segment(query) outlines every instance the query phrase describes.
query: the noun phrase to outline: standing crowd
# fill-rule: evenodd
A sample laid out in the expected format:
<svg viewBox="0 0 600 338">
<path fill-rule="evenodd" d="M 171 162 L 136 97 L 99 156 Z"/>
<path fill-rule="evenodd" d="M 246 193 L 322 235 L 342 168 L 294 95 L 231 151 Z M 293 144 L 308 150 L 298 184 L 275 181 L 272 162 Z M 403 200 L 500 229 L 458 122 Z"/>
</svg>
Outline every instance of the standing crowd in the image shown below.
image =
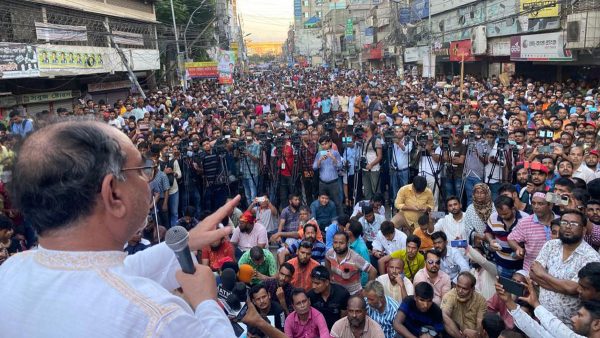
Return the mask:
<svg viewBox="0 0 600 338">
<path fill-rule="evenodd" d="M 167 230 L 178 225 L 192 232 L 203 222 L 214 221 L 214 213 L 230 200 L 231 212 L 216 221 L 219 229 L 234 229 L 191 251 L 199 264 L 206 266 L 216 275 L 218 304 L 227 309 L 232 294 L 252 307 L 261 318 L 248 322 L 247 337 L 504 337 L 600 337 L 600 186 L 598 106 L 600 99 L 598 81 L 572 80 L 545 83 L 515 75 L 508 82 L 467 76 L 462 90 L 459 78 L 429 79 L 406 76 L 401 81 L 393 71 L 376 74 L 352 70 L 310 72 L 300 69 L 273 69 L 223 88 L 210 81 L 194 82 L 189 89 L 166 89 L 148 92 L 146 98 L 130 96 L 111 105 L 83 94 L 72 110 L 24 115 L 18 110 L 11 111 L 7 125 L 0 125 L 0 265 L 37 249 L 41 215 L 33 217 L 17 207 L 38 202 L 35 195 L 22 195 L 16 208 L 12 206 L 11 182 L 26 182 L 12 166 L 22 141 L 44 130 L 51 130 L 58 119 L 102 121 L 131 142 L 142 156 L 140 165 L 122 170 L 141 170 L 150 187 L 149 206 L 139 204 L 146 223 L 123 246 L 123 251 L 134 257 L 162 243 Z M 48 144 L 48 153 L 58 153 L 72 144 Z M 50 185 L 34 173 L 26 177 Z"/>
</svg>

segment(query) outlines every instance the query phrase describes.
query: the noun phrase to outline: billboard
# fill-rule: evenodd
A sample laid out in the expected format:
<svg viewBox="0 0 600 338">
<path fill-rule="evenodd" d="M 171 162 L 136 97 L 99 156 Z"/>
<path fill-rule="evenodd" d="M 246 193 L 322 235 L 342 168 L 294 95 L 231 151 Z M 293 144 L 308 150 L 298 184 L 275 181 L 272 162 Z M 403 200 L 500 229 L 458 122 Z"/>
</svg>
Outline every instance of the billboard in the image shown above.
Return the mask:
<svg viewBox="0 0 600 338">
<path fill-rule="evenodd" d="M 235 71 L 236 56 L 235 52 L 231 51 L 223 50 L 219 49 L 217 56 L 217 66 L 219 82 L 221 84 L 233 84 L 233 75 Z"/>
<path fill-rule="evenodd" d="M 47 48 L 39 46 L 37 47 L 38 55 L 38 62 L 41 70 L 54 69 L 75 69 L 79 70 L 84 69 L 104 69 L 104 55 L 101 53 L 95 53 L 91 51 L 87 52 L 87 48 L 69 47 L 61 48 L 57 46 L 50 46 Z"/>
<path fill-rule="evenodd" d="M 38 60 L 36 47 L 31 45 L 16 43 L 0 42 L 0 79 L 14 78 L 37 77 L 40 75 L 38 64 Z"/>
<path fill-rule="evenodd" d="M 530 18 L 536 18 L 559 17 L 559 5 L 557 0 L 520 0 L 520 12 L 526 15 Z"/>
<path fill-rule="evenodd" d="M 566 49 L 566 40 L 563 32 L 555 32 L 553 33 L 515 36 L 511 37 L 510 55 L 510 59 L 516 61 L 573 61 L 573 56 L 570 50 Z"/>
<path fill-rule="evenodd" d="M 301 0 L 294 0 L 294 16 L 297 18 L 301 18 L 302 16 L 302 7 Z"/>
<path fill-rule="evenodd" d="M 479 60 L 472 54 L 472 44 L 470 39 L 466 40 L 456 41 L 450 42 L 449 55 L 449 61 L 475 61 Z"/>
<path fill-rule="evenodd" d="M 219 78 L 219 73 L 217 69 L 217 62 L 186 62 L 185 67 L 187 74 L 190 78 Z"/>
</svg>

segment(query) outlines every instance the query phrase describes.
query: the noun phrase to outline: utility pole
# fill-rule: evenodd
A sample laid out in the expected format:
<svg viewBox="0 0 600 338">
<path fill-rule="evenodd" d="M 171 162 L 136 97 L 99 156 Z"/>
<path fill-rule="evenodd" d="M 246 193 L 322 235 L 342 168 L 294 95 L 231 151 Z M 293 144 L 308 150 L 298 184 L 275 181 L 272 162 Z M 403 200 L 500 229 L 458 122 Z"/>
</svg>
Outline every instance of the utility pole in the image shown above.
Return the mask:
<svg viewBox="0 0 600 338">
<path fill-rule="evenodd" d="M 129 63 L 129 62 L 124 53 L 118 44 L 114 42 L 114 38 L 111 31 L 109 24 L 105 20 L 104 25 L 108 33 L 108 36 L 112 45 L 113 45 L 119 56 L 128 73 L 128 78 L 137 89 L 140 95 L 145 99 L 147 98 L 133 71 Z"/>
<path fill-rule="evenodd" d="M 336 31 L 337 27 L 336 20 L 337 2 L 334 0 L 333 17 L 332 34 L 333 38 L 332 45 L 332 69 L 335 68 L 336 64 L 336 55 L 335 57 L 337 42 L 337 36 Z"/>
<path fill-rule="evenodd" d="M 178 84 L 181 84 L 181 74 L 182 76 L 181 64 L 180 60 L 181 54 L 180 50 L 178 33 L 174 8 L 173 0 L 170 0 L 170 5 L 172 17 L 174 31 L 176 47 L 177 56 L 176 60 L 177 64 L 176 70 L 177 68 L 177 80 Z"/>
</svg>

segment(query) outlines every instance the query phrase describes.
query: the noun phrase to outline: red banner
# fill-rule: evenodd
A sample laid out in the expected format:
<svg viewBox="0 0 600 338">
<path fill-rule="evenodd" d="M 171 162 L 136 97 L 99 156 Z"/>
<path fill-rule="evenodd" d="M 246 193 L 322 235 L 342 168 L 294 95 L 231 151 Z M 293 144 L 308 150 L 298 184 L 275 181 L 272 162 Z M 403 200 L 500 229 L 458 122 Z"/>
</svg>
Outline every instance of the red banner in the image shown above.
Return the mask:
<svg viewBox="0 0 600 338">
<path fill-rule="evenodd" d="M 450 42 L 449 55 L 449 61 L 478 61 L 479 59 L 472 54 L 471 49 L 472 45 L 471 44 L 471 40 L 463 40 L 457 41 Z"/>
</svg>

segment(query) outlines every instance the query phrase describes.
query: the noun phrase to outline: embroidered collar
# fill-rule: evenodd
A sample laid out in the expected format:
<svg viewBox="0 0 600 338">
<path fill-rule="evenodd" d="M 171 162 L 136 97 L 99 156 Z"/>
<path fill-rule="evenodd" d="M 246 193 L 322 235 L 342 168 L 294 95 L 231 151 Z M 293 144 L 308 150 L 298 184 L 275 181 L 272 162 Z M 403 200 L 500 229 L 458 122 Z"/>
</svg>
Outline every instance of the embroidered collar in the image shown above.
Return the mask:
<svg viewBox="0 0 600 338">
<path fill-rule="evenodd" d="M 63 251 L 49 250 L 39 247 L 35 254 L 35 259 L 38 263 L 51 269 L 68 270 L 80 270 L 103 269 L 109 268 L 115 266 L 122 265 L 124 260 L 127 255 L 125 252 L 115 251 Z"/>
</svg>

